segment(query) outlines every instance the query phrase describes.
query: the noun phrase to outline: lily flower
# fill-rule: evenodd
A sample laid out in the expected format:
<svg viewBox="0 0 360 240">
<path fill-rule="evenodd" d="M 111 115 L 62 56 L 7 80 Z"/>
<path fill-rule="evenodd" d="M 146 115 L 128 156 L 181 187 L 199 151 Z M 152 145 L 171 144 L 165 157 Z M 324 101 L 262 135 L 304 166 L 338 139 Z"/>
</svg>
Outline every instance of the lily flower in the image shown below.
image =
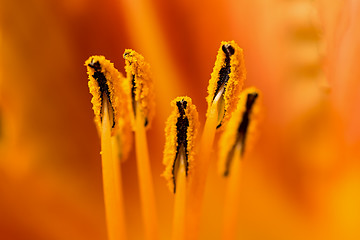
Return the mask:
<svg viewBox="0 0 360 240">
<path fill-rule="evenodd" d="M 279 0 L 228 1 L 210 0 L 205 3 L 193 1 L 120 0 L 116 1 L 55 1 L 38 0 L 34 1 L 2 1 L 0 30 L 0 239 L 72 240 L 85 239 L 92 240 L 107 239 L 107 228 L 102 180 L 101 145 L 92 107 L 84 61 L 93 55 L 103 55 L 113 63 L 116 69 L 125 74 L 124 49 L 133 49 L 142 54 L 151 67 L 155 107 L 150 126 L 146 132 L 158 228 L 158 239 L 170 239 L 173 234 L 173 219 L 176 194 L 168 190 L 168 182 L 162 177 L 165 124 L 173 109 L 168 104 L 178 96 L 190 96 L 197 110 L 200 126 L 204 126 L 208 104 L 205 100 L 209 81 L 221 41 L 234 40 L 243 51 L 247 74 L 243 89 L 254 86 L 261 91 L 261 120 L 255 130 L 257 137 L 245 151 L 241 167 L 235 227 L 235 239 L 359 239 L 360 205 L 360 132 L 359 89 L 360 69 L 358 65 L 360 53 L 360 4 L 354 0 L 339 1 Z M 197 233 L 196 239 L 222 239 L 228 177 L 218 175 L 219 143 L 223 128 L 215 132 L 214 145 L 207 149 L 210 157 L 197 225 L 185 234 Z M 127 160 L 121 163 L 124 221 L 128 240 L 145 239 L 145 229 L 142 219 L 141 200 L 136 159 L 136 147 L 131 147 Z M 194 172 L 185 178 L 190 185 L 196 169 L 194 164 Z M 198 127 L 199 135 L 204 131 Z M 196 164 L 196 154 L 192 162 Z"/>
</svg>

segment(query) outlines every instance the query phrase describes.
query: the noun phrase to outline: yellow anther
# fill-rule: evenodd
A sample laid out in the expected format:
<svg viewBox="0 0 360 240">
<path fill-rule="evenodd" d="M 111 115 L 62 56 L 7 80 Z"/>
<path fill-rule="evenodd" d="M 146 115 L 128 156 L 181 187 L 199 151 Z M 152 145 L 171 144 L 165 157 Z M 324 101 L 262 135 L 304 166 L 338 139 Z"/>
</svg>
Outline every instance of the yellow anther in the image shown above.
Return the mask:
<svg viewBox="0 0 360 240">
<path fill-rule="evenodd" d="M 155 105 L 154 97 L 153 82 L 151 76 L 150 65 L 145 61 L 143 56 L 131 49 L 126 49 L 123 55 L 125 62 L 125 70 L 127 74 L 127 89 L 131 94 L 132 103 L 131 110 L 133 114 L 132 124 L 134 129 L 135 124 L 136 112 L 136 108 L 139 106 L 144 118 L 144 124 L 147 128 L 150 126 L 152 119 L 154 115 Z"/>
<path fill-rule="evenodd" d="M 93 96 L 91 101 L 93 105 L 93 109 L 95 116 L 95 122 L 100 134 L 101 132 L 101 126 L 104 109 L 104 101 L 108 102 L 108 107 L 111 129 L 111 135 L 116 137 L 117 144 L 120 144 L 119 153 L 121 159 L 125 159 L 131 147 L 132 136 L 130 124 L 130 119 L 128 115 L 128 108 L 131 94 L 124 90 L 124 85 L 125 79 L 121 73 L 115 68 L 113 63 L 112 63 L 103 56 L 91 56 L 85 63 L 89 79 L 88 85 L 90 92 Z"/>
<path fill-rule="evenodd" d="M 260 104 L 261 100 L 259 98 L 261 97 L 258 89 L 253 87 L 245 89 L 241 94 L 239 102 L 238 103 L 236 111 L 234 112 L 221 136 L 219 143 L 219 170 L 220 174 L 227 176 L 231 170 L 231 166 L 235 151 L 236 152 L 240 152 L 240 159 L 242 159 L 244 155 L 252 146 L 257 129 L 257 127 L 260 115 Z M 236 151 L 237 147 L 241 151 Z"/>
<path fill-rule="evenodd" d="M 222 42 L 219 50 L 217 56 L 214 68 L 209 81 L 207 101 L 208 103 L 208 109 L 207 116 L 213 103 L 218 105 L 218 123 L 217 128 L 226 125 L 231 116 L 232 112 L 236 109 L 236 106 L 239 99 L 239 95 L 246 77 L 246 72 L 243 54 L 243 50 L 233 41 Z"/>
<path fill-rule="evenodd" d="M 194 159 L 195 151 L 195 142 L 199 125 L 198 114 L 195 105 L 193 105 L 190 97 L 178 97 L 171 102 L 171 105 L 174 109 L 168 119 L 166 124 L 165 133 L 166 141 L 165 145 L 163 162 L 166 167 L 163 175 L 168 182 L 168 184 L 170 191 L 176 192 L 176 181 L 177 169 L 181 158 L 185 160 L 186 176 L 190 173 Z"/>
</svg>

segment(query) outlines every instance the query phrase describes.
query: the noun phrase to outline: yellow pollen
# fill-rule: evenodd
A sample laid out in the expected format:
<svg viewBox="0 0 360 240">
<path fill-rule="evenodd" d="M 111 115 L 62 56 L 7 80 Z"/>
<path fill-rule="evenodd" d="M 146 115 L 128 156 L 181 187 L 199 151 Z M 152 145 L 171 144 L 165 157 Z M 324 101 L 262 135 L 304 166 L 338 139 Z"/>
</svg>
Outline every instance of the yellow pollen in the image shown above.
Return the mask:
<svg viewBox="0 0 360 240">
<path fill-rule="evenodd" d="M 150 65 L 145 61 L 143 56 L 131 49 L 126 49 L 123 55 L 125 62 L 125 70 L 127 74 L 126 78 L 127 78 L 126 90 L 131 93 L 132 99 L 130 106 L 130 110 L 133 114 L 132 123 L 133 128 L 135 128 L 136 107 L 139 106 L 143 116 L 145 120 L 144 125 L 148 128 L 151 124 L 154 114 L 155 106 L 153 84 L 152 78 L 151 76 Z"/>
<path fill-rule="evenodd" d="M 104 101 L 108 102 L 109 113 L 111 125 L 111 130 L 112 140 L 114 147 L 114 154 L 118 155 L 124 161 L 131 149 L 132 136 L 130 124 L 130 118 L 128 115 L 129 110 L 128 110 L 130 99 L 130 93 L 123 88 L 127 87 L 124 85 L 126 81 L 123 75 L 115 68 L 113 63 L 112 63 L 103 56 L 91 56 L 85 63 L 87 70 L 89 80 L 88 84 L 90 92 L 93 96 L 91 101 L 93 105 L 93 110 L 95 115 L 94 119 L 100 136 L 101 134 L 101 130 L 104 108 Z"/>
<path fill-rule="evenodd" d="M 251 149 L 256 133 L 261 111 L 260 107 L 261 99 L 261 95 L 258 89 L 252 87 L 246 89 L 241 93 L 237 108 L 233 114 L 219 140 L 219 154 L 218 169 L 220 174 L 226 176 L 231 173 L 231 167 L 233 159 L 242 159 L 245 153 Z M 240 149 L 240 156 L 235 158 L 236 148 Z"/>
<path fill-rule="evenodd" d="M 207 117 L 208 115 L 212 104 L 218 104 L 218 122 L 217 127 L 219 128 L 226 125 L 231 116 L 232 113 L 236 108 L 237 103 L 239 99 L 239 95 L 246 77 L 246 72 L 244 60 L 243 51 L 234 41 L 227 42 L 223 41 L 220 46 L 217 56 L 214 68 L 209 81 L 207 101 L 208 103 Z"/>
<path fill-rule="evenodd" d="M 152 174 L 148 150 L 146 132 L 145 128 L 149 128 L 153 119 L 155 106 L 153 84 L 150 69 L 150 65 L 145 61 L 143 56 L 130 49 L 126 49 L 123 55 L 125 62 L 125 70 L 127 75 L 126 84 L 126 91 L 131 94 L 131 100 L 128 106 L 129 112 L 131 116 L 132 127 L 135 134 L 135 143 L 137 167 L 140 193 L 141 205 L 143 215 L 144 231 L 144 239 L 151 240 L 158 239 L 158 229 L 156 203 L 153 185 Z"/>
<path fill-rule="evenodd" d="M 166 139 L 163 162 L 166 167 L 163 175 L 168 182 L 168 185 L 171 192 L 175 192 L 176 176 L 177 172 L 175 167 L 177 160 L 185 156 L 177 156 L 182 155 L 188 156 L 185 159 L 186 171 L 187 175 L 191 174 L 195 151 L 195 142 L 199 125 L 198 114 L 196 106 L 192 104 L 191 98 L 184 96 L 186 97 L 178 97 L 171 102 L 171 106 L 174 108 L 166 123 L 165 134 Z"/>
</svg>

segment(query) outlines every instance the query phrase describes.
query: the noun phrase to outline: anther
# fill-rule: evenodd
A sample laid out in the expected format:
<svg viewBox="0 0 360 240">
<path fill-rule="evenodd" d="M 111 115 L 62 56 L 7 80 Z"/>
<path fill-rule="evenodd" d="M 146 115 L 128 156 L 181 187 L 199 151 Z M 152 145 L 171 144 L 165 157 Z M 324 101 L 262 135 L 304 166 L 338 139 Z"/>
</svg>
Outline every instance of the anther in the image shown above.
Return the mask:
<svg viewBox="0 0 360 240">
<path fill-rule="evenodd" d="M 240 100 L 238 104 L 238 109 L 234 113 L 221 137 L 219 144 L 220 146 L 220 170 L 224 176 L 228 176 L 230 172 L 232 162 L 234 158 L 235 151 L 240 153 L 239 159 L 242 159 L 247 148 L 249 140 L 249 136 L 253 135 L 253 131 L 257 123 L 258 103 L 257 105 L 259 95 L 258 91 L 254 88 L 245 89 L 241 94 Z M 252 131 L 248 131 L 251 126 Z M 237 147 L 240 151 L 236 151 Z"/>
<path fill-rule="evenodd" d="M 146 61 L 145 63 L 144 57 L 133 50 L 128 49 L 124 52 L 123 56 L 125 60 L 125 70 L 127 74 L 128 89 L 131 94 L 131 106 L 133 118 L 132 122 L 134 128 L 135 124 L 135 119 L 140 116 L 136 116 L 136 108 L 139 107 L 144 119 L 144 126 L 149 126 L 154 115 L 154 108 L 155 110 L 154 101 L 153 84 L 150 70 L 150 66 Z"/>
<path fill-rule="evenodd" d="M 129 124 L 130 118 L 123 113 L 128 112 L 127 108 L 130 97 L 124 90 L 123 83 L 124 85 L 124 77 L 115 68 L 113 64 L 102 56 L 91 56 L 85 63 L 89 79 L 88 84 L 90 92 L 93 96 L 91 101 L 93 105 L 93 109 L 95 116 L 95 122 L 100 133 L 101 125 L 103 120 L 105 101 L 107 101 L 112 136 L 116 135 L 118 130 L 123 131 L 122 129 L 125 124 Z"/>
<path fill-rule="evenodd" d="M 176 191 L 176 179 L 181 160 L 185 167 L 185 175 L 188 176 L 189 169 L 194 157 L 194 142 L 197 134 L 198 122 L 198 114 L 194 105 L 189 97 L 179 97 L 172 101 L 171 105 L 175 108 L 169 117 L 167 122 L 165 131 L 166 137 L 166 143 L 164 153 L 164 159 L 163 161 L 166 166 L 164 177 L 168 180 L 168 184 L 171 190 L 175 193 Z"/>
<path fill-rule="evenodd" d="M 217 57 L 211 78 L 209 82 L 207 102 L 208 102 L 208 113 L 213 104 L 217 104 L 218 120 L 217 129 L 226 124 L 232 113 L 235 109 L 239 94 L 241 90 L 246 74 L 242 49 L 238 47 L 234 41 L 229 42 L 222 42 Z"/>
</svg>

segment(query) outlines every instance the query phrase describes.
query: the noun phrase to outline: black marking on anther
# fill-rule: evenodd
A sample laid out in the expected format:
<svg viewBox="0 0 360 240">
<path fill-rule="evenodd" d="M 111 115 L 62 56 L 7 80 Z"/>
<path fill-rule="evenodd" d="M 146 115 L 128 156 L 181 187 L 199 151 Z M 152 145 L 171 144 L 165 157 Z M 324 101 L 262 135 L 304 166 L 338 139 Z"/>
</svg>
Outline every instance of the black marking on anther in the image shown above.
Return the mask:
<svg viewBox="0 0 360 240">
<path fill-rule="evenodd" d="M 135 76 L 133 73 L 131 81 L 131 90 L 132 104 L 134 116 L 136 119 L 136 99 L 135 101 L 136 97 L 136 85 Z M 145 128 L 148 124 L 148 120 L 145 116 L 144 124 Z M 127 53 L 124 54 L 124 55 L 125 56 Z"/>
<path fill-rule="evenodd" d="M 235 49 L 229 44 L 225 44 L 222 46 L 222 50 L 225 54 L 225 66 L 220 69 L 219 74 L 219 78 L 217 82 L 217 87 L 214 94 L 213 101 L 223 85 L 226 89 L 226 85 L 229 79 L 229 76 L 231 72 L 230 57 L 235 53 Z"/>
<path fill-rule="evenodd" d="M 185 158 L 185 169 L 186 177 L 188 174 L 188 160 L 187 139 L 187 132 L 189 125 L 189 121 L 186 115 L 185 114 L 185 110 L 187 107 L 187 101 L 183 100 L 176 102 L 180 115 L 177 119 L 176 127 L 177 131 L 177 146 L 176 153 L 172 168 L 172 172 L 174 187 L 174 193 L 176 193 L 176 175 L 175 168 L 176 162 L 179 158 L 180 150 L 182 146 L 184 148 Z"/>
<path fill-rule="evenodd" d="M 94 69 L 95 71 L 92 77 L 97 80 L 97 82 L 100 88 L 101 108 L 100 112 L 101 111 L 102 113 L 103 101 L 103 94 L 106 94 L 110 106 L 113 112 L 114 112 L 114 109 L 111 102 L 110 93 L 109 89 L 108 82 L 104 74 L 101 70 L 101 66 L 98 60 L 95 63 L 93 58 L 92 61 L 87 65 L 90 67 Z M 113 121 L 112 128 L 116 127 L 115 126 L 115 116 L 113 116 Z M 102 116 L 100 116 L 101 120 L 102 122 Z"/>
<path fill-rule="evenodd" d="M 130 53 L 132 52 L 128 51 L 124 53 L 123 56 L 125 58 L 130 55 Z M 130 62 L 130 64 L 131 64 L 131 63 Z"/>
<path fill-rule="evenodd" d="M 245 149 L 247 133 L 248 128 L 250 119 L 249 120 L 249 116 L 252 110 L 254 104 L 258 96 L 258 93 L 254 92 L 255 93 L 250 93 L 247 95 L 246 108 L 246 109 L 243 114 L 242 119 L 237 131 L 237 135 L 236 140 L 233 145 L 228 154 L 226 162 L 226 166 L 224 174 L 225 177 L 229 175 L 230 167 L 231 163 L 233 159 L 236 146 L 239 144 L 241 145 L 241 153 L 240 151 L 241 156 L 243 156 Z"/>
<path fill-rule="evenodd" d="M 131 89 L 132 103 L 133 111 L 135 118 L 136 116 L 136 103 L 135 98 L 136 94 L 136 90 L 135 75 L 132 75 L 131 84 Z"/>
<path fill-rule="evenodd" d="M 230 57 L 235 53 L 235 49 L 229 44 L 225 44 L 222 46 L 222 50 L 225 54 L 225 66 L 222 67 L 219 72 L 219 77 L 217 83 L 217 87 L 214 94 L 213 101 L 222 87 L 223 89 L 224 87 L 224 93 L 226 90 L 226 86 L 228 81 L 230 77 L 229 76 L 231 72 L 231 70 Z M 216 129 L 220 128 L 222 126 L 222 122 L 221 122 L 217 125 Z M 224 114 L 225 116 L 225 112 L 224 110 Z"/>
</svg>

